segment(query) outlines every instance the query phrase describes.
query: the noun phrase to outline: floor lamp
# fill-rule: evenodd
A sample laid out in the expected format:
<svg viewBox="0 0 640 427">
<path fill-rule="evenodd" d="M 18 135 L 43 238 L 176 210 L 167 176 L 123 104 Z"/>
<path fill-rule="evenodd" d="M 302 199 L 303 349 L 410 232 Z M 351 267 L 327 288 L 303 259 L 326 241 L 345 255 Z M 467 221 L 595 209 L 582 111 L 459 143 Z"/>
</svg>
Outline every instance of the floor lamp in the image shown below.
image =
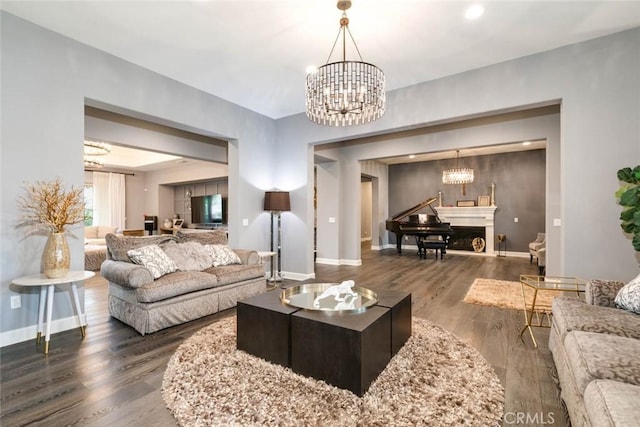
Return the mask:
<svg viewBox="0 0 640 427">
<path fill-rule="evenodd" d="M 274 271 L 274 257 L 271 258 L 271 276 L 268 281 L 282 281 L 281 270 L 281 244 L 282 240 L 281 229 L 281 213 L 284 211 L 290 211 L 290 201 L 289 192 L 283 191 L 265 191 L 264 210 L 271 212 L 271 242 L 270 251 L 274 253 L 274 246 L 277 254 L 277 271 Z M 274 232 L 274 218 L 277 218 L 277 244 L 274 245 L 276 239 L 276 235 Z"/>
</svg>

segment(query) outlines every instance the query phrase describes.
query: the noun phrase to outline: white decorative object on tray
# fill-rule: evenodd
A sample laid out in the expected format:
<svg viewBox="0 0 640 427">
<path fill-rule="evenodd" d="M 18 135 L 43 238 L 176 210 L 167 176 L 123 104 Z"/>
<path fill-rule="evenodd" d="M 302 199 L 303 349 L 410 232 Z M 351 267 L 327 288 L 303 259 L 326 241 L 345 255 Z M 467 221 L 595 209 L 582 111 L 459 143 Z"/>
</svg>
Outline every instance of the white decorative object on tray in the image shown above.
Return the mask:
<svg viewBox="0 0 640 427">
<path fill-rule="evenodd" d="M 352 307 L 336 307 L 336 309 L 345 309 L 353 308 L 353 299 L 359 295 L 352 290 L 355 283 L 353 280 L 348 280 L 336 285 L 334 285 L 328 288 L 317 297 L 314 300 L 314 307 L 319 308 L 320 306 L 320 300 L 328 297 L 333 296 L 336 302 L 341 303 L 345 303 L 347 297 L 352 297 L 351 303 Z"/>
<path fill-rule="evenodd" d="M 289 287 L 283 290 L 280 296 L 281 301 L 290 306 L 300 308 L 306 310 L 319 311 L 327 314 L 338 313 L 360 313 L 373 306 L 379 301 L 376 293 L 366 288 L 356 286 L 352 280 L 340 283 L 313 283 L 300 285 Z"/>
</svg>

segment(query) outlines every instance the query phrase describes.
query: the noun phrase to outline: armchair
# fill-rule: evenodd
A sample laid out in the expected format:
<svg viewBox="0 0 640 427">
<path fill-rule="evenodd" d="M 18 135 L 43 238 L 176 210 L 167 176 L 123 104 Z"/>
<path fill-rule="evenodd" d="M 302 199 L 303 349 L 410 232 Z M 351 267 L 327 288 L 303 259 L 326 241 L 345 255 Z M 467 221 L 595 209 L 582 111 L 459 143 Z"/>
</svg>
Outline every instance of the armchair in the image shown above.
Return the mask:
<svg viewBox="0 0 640 427">
<path fill-rule="evenodd" d="M 539 275 L 543 275 L 545 274 L 546 266 L 546 247 L 545 247 L 538 249 L 538 273 Z"/>
<path fill-rule="evenodd" d="M 535 241 L 529 243 L 530 263 L 532 263 L 533 257 L 537 257 L 536 258 L 539 263 L 540 258 L 539 251 L 545 247 L 546 237 L 545 233 L 538 233 Z"/>
</svg>

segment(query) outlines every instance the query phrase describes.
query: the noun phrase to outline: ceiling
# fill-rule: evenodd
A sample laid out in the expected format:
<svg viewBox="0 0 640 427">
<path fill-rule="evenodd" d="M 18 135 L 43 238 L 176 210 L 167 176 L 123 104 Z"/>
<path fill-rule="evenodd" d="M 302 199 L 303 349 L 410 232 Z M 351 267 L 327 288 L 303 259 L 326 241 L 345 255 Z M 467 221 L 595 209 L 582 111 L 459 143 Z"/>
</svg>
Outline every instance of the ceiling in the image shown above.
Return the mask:
<svg viewBox="0 0 640 427">
<path fill-rule="evenodd" d="M 304 112 L 304 79 L 307 66 L 324 64 L 338 32 L 340 13 L 333 0 L 196 0 L 192 1 L 126 0 L 69 1 L 53 0 L 12 1 L 1 0 L 0 8 L 39 25 L 272 118 L 277 118 Z M 374 63 L 385 71 L 387 90 L 391 90 L 640 26 L 640 1 L 505 1 L 355 0 L 348 12 L 351 30 L 365 61 Z M 106 166 L 133 170 L 148 171 L 199 161 L 191 159 L 155 159 L 149 152 L 114 146 L 112 153 L 104 158 Z M 519 143 L 464 152 L 461 156 L 478 155 L 525 149 L 538 149 L 543 142 L 526 147 Z M 453 157 L 454 151 L 418 155 L 414 158 L 397 157 L 380 160 L 390 164 Z M 467 6 L 480 3 L 486 10 L 480 18 L 470 21 L 463 17 Z M 347 52 L 348 59 L 357 59 L 352 52 Z"/>
<path fill-rule="evenodd" d="M 115 169 L 129 171 L 149 172 L 173 167 L 194 166 L 202 164 L 207 164 L 207 162 L 194 159 L 189 159 L 172 155 L 109 144 L 110 150 L 108 154 L 99 157 L 103 162 L 103 167 L 106 170 Z M 90 168 L 86 170 L 101 170 L 102 168 Z"/>
<path fill-rule="evenodd" d="M 82 1 L 18 1 L 2 0 L 0 8 L 49 29 L 272 118 L 277 118 L 304 112 L 304 70 L 310 65 L 324 65 L 338 31 L 340 14 L 333 0 L 270 0 L 130 1 L 116 0 Z M 465 9 L 474 2 L 414 0 L 355 0 L 348 13 L 351 30 L 365 61 L 378 65 L 386 73 L 387 91 L 628 29 L 640 26 L 640 1 L 481 1 L 486 10 L 478 20 L 470 21 L 464 18 Z M 357 59 L 348 52 L 347 59 Z"/>
</svg>

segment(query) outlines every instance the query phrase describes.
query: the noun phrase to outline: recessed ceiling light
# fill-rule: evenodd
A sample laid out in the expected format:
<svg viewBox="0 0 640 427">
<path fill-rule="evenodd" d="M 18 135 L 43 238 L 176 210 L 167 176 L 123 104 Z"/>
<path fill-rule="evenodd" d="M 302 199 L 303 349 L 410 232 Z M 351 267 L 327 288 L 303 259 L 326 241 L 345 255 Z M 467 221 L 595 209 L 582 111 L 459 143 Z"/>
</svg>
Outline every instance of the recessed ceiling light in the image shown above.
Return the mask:
<svg viewBox="0 0 640 427">
<path fill-rule="evenodd" d="M 416 157 L 414 154 L 412 154 L 408 156 L 410 157 L 408 158 L 412 159 Z"/>
<path fill-rule="evenodd" d="M 473 20 L 479 18 L 484 12 L 484 6 L 478 4 L 470 6 L 466 9 L 465 14 L 465 18 L 469 20 Z"/>
<path fill-rule="evenodd" d="M 531 142 L 530 141 L 526 141 L 522 143 L 523 146 L 527 146 L 531 145 Z"/>
</svg>

